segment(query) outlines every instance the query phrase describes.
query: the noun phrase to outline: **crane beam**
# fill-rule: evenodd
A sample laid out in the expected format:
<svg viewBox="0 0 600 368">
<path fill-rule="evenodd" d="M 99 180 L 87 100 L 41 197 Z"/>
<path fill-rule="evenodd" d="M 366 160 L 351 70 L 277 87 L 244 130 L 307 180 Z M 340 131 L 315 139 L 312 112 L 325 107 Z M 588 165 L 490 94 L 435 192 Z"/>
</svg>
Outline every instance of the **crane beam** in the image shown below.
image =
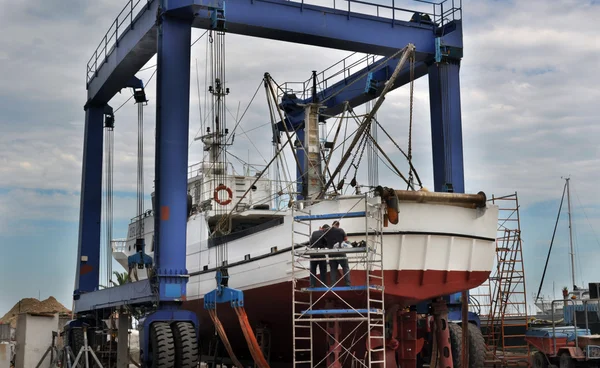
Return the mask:
<svg viewBox="0 0 600 368">
<path fill-rule="evenodd" d="M 282 0 L 227 0 L 226 17 L 226 31 L 231 33 L 357 52 L 389 56 L 409 43 L 414 43 L 419 54 L 435 55 L 436 49 L 435 40 L 438 29 L 430 22 L 414 22 L 364 14 L 352 9 L 353 0 L 348 3 L 350 11 L 321 6 L 308 5 L 301 2 Z M 158 0 L 150 0 L 139 9 L 130 1 L 131 13 L 124 13 L 131 21 L 116 20 L 88 62 L 87 73 L 88 102 L 106 103 L 126 85 L 122 82 L 130 80 L 157 52 L 157 16 L 159 12 Z M 222 1 L 211 5 L 202 0 L 180 0 L 167 2 L 168 8 L 159 11 L 190 22 L 193 28 L 212 29 L 212 13 L 224 5 Z M 454 30 L 456 26 L 451 22 L 444 27 L 444 42 L 453 47 L 462 48 L 462 33 Z M 413 14 L 405 9 L 395 9 L 393 14 L 405 12 L 408 18 Z M 373 10 L 380 5 L 372 3 Z M 361 0 L 363 7 L 366 2 Z"/>
</svg>

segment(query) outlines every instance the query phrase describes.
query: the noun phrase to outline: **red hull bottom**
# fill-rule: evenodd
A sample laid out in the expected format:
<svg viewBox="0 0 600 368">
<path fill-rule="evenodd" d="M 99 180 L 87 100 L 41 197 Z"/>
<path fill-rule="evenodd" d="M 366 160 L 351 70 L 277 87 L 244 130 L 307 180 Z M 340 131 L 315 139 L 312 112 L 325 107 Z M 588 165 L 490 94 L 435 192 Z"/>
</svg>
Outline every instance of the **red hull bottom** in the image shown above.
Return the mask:
<svg viewBox="0 0 600 368">
<path fill-rule="evenodd" d="M 385 287 L 385 308 L 395 305 L 402 307 L 413 305 L 426 300 L 479 286 L 488 278 L 490 272 L 482 271 L 469 272 L 465 271 L 407 270 L 395 271 L 384 271 Z M 255 328 L 261 325 L 269 326 L 271 333 L 271 362 L 292 362 L 292 288 L 291 281 L 253 289 L 244 291 L 245 307 L 251 325 Z M 242 360 L 251 358 L 235 313 L 228 304 L 218 305 L 217 314 L 224 326 L 235 353 Z M 203 299 L 184 302 L 184 308 L 193 311 L 198 315 L 200 336 L 203 354 L 207 354 L 208 344 L 215 334 L 213 323 L 203 305 Z M 365 291 L 339 293 L 344 300 L 357 308 L 365 308 Z M 314 360 L 315 365 L 325 355 L 326 343 L 324 334 L 316 333 L 314 339 L 315 343 Z M 351 271 L 352 285 L 366 285 L 364 271 Z M 342 339 L 357 326 L 341 322 Z M 364 351 L 364 343 L 355 346 Z M 357 338 L 361 336 L 363 332 L 358 332 Z M 323 345 L 317 342 L 323 340 Z M 322 300 L 330 299 L 328 296 Z"/>
</svg>

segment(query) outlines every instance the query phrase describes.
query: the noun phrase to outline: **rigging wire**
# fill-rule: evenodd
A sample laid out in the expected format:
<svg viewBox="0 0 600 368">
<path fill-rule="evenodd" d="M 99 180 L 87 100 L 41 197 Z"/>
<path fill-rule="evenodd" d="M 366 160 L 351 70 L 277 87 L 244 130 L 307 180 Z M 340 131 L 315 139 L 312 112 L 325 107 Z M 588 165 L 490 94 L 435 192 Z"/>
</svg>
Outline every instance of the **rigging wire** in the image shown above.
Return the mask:
<svg viewBox="0 0 600 368">
<path fill-rule="evenodd" d="M 414 75 L 415 59 L 415 55 L 416 54 L 412 53 L 409 60 L 410 64 L 410 87 L 409 98 L 410 102 L 409 113 L 409 121 L 408 144 L 408 156 L 407 158 L 409 162 L 409 174 L 408 178 L 409 182 L 407 189 L 407 191 L 410 187 L 414 187 L 414 180 L 412 166 L 412 140 L 413 118 L 413 111 L 414 89 Z"/>
<path fill-rule="evenodd" d="M 555 236 L 558 224 L 560 218 L 560 214 L 563 206 L 564 197 L 566 192 L 567 185 L 566 182 L 563 189 L 563 193 L 561 199 L 553 233 L 548 252 L 545 264 L 537 294 L 535 300 L 537 302 L 539 298 L 543 284 L 547 269 Z"/>
</svg>

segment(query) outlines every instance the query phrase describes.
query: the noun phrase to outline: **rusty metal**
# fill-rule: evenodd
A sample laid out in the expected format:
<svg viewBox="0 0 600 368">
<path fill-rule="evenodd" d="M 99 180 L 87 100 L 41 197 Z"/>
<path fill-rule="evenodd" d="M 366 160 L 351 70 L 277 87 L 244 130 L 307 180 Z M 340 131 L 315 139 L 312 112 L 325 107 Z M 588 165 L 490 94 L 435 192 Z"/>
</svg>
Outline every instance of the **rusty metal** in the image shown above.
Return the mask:
<svg viewBox="0 0 600 368">
<path fill-rule="evenodd" d="M 448 322 L 448 310 L 445 301 L 441 298 L 432 303 L 435 325 L 435 337 L 439 354 L 437 362 L 439 367 L 449 368 L 453 368 L 453 360 Z M 436 352 L 432 352 L 434 355 Z"/>
<path fill-rule="evenodd" d="M 485 193 L 481 192 L 477 194 L 447 193 L 422 191 L 395 190 L 394 193 L 398 198 L 399 202 L 400 201 L 435 204 L 444 204 L 470 208 L 481 208 L 486 206 L 486 201 L 487 199 Z"/>
<path fill-rule="evenodd" d="M 462 313 L 462 342 L 461 361 L 463 367 L 469 367 L 469 328 L 468 311 L 469 307 L 468 300 L 468 294 L 466 290 L 461 293 Z"/>
</svg>

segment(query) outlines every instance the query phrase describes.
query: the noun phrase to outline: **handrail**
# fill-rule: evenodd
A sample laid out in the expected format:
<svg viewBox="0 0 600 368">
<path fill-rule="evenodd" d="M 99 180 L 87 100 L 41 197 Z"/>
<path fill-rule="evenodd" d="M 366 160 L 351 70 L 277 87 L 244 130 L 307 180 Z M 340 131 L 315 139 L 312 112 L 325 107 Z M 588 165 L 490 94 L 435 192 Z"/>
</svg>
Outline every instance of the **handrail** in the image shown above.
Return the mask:
<svg viewBox="0 0 600 368">
<path fill-rule="evenodd" d="M 121 35 L 125 33 L 127 27 L 134 28 L 135 20 L 149 8 L 151 3 L 157 0 L 128 0 L 126 5 L 122 9 L 112 23 L 87 63 L 86 80 L 88 84 L 95 76 L 100 67 L 107 61 L 109 54 L 111 54 L 114 48 L 118 47 L 119 33 L 121 29 Z M 137 14 L 134 19 L 134 12 L 137 12 Z M 104 59 L 99 63 L 98 61 Z"/>
<path fill-rule="evenodd" d="M 114 252 L 124 252 L 127 250 L 126 239 L 113 239 L 115 240 L 111 240 L 111 245 L 113 253 Z"/>
<path fill-rule="evenodd" d="M 418 24 L 436 27 L 441 27 L 452 21 L 462 19 L 462 0 L 412 0 L 423 5 L 414 9 L 403 8 L 396 6 L 396 0 L 384 0 L 380 2 L 373 0 L 341 0 L 316 0 L 317 4 L 312 0 L 310 4 L 305 0 L 287 0 L 287 1 L 300 4 L 301 9 L 306 5 L 317 5 L 346 13 L 349 19 L 353 14 L 368 15 L 391 21 L 392 26 L 399 21 L 411 21 L 413 14 L 417 13 L 432 18 L 430 22 L 423 23 L 419 20 L 413 21 Z M 125 33 L 128 27 L 133 29 L 136 21 L 150 6 L 155 0 L 128 0 L 126 4 L 118 14 L 94 51 L 87 64 L 86 73 L 86 81 L 88 85 L 95 76 L 102 65 L 108 60 L 108 56 L 118 47 L 119 37 Z M 423 11 L 424 7 L 431 7 L 431 10 Z M 264 0 L 246 0 L 251 2 Z"/>
</svg>

